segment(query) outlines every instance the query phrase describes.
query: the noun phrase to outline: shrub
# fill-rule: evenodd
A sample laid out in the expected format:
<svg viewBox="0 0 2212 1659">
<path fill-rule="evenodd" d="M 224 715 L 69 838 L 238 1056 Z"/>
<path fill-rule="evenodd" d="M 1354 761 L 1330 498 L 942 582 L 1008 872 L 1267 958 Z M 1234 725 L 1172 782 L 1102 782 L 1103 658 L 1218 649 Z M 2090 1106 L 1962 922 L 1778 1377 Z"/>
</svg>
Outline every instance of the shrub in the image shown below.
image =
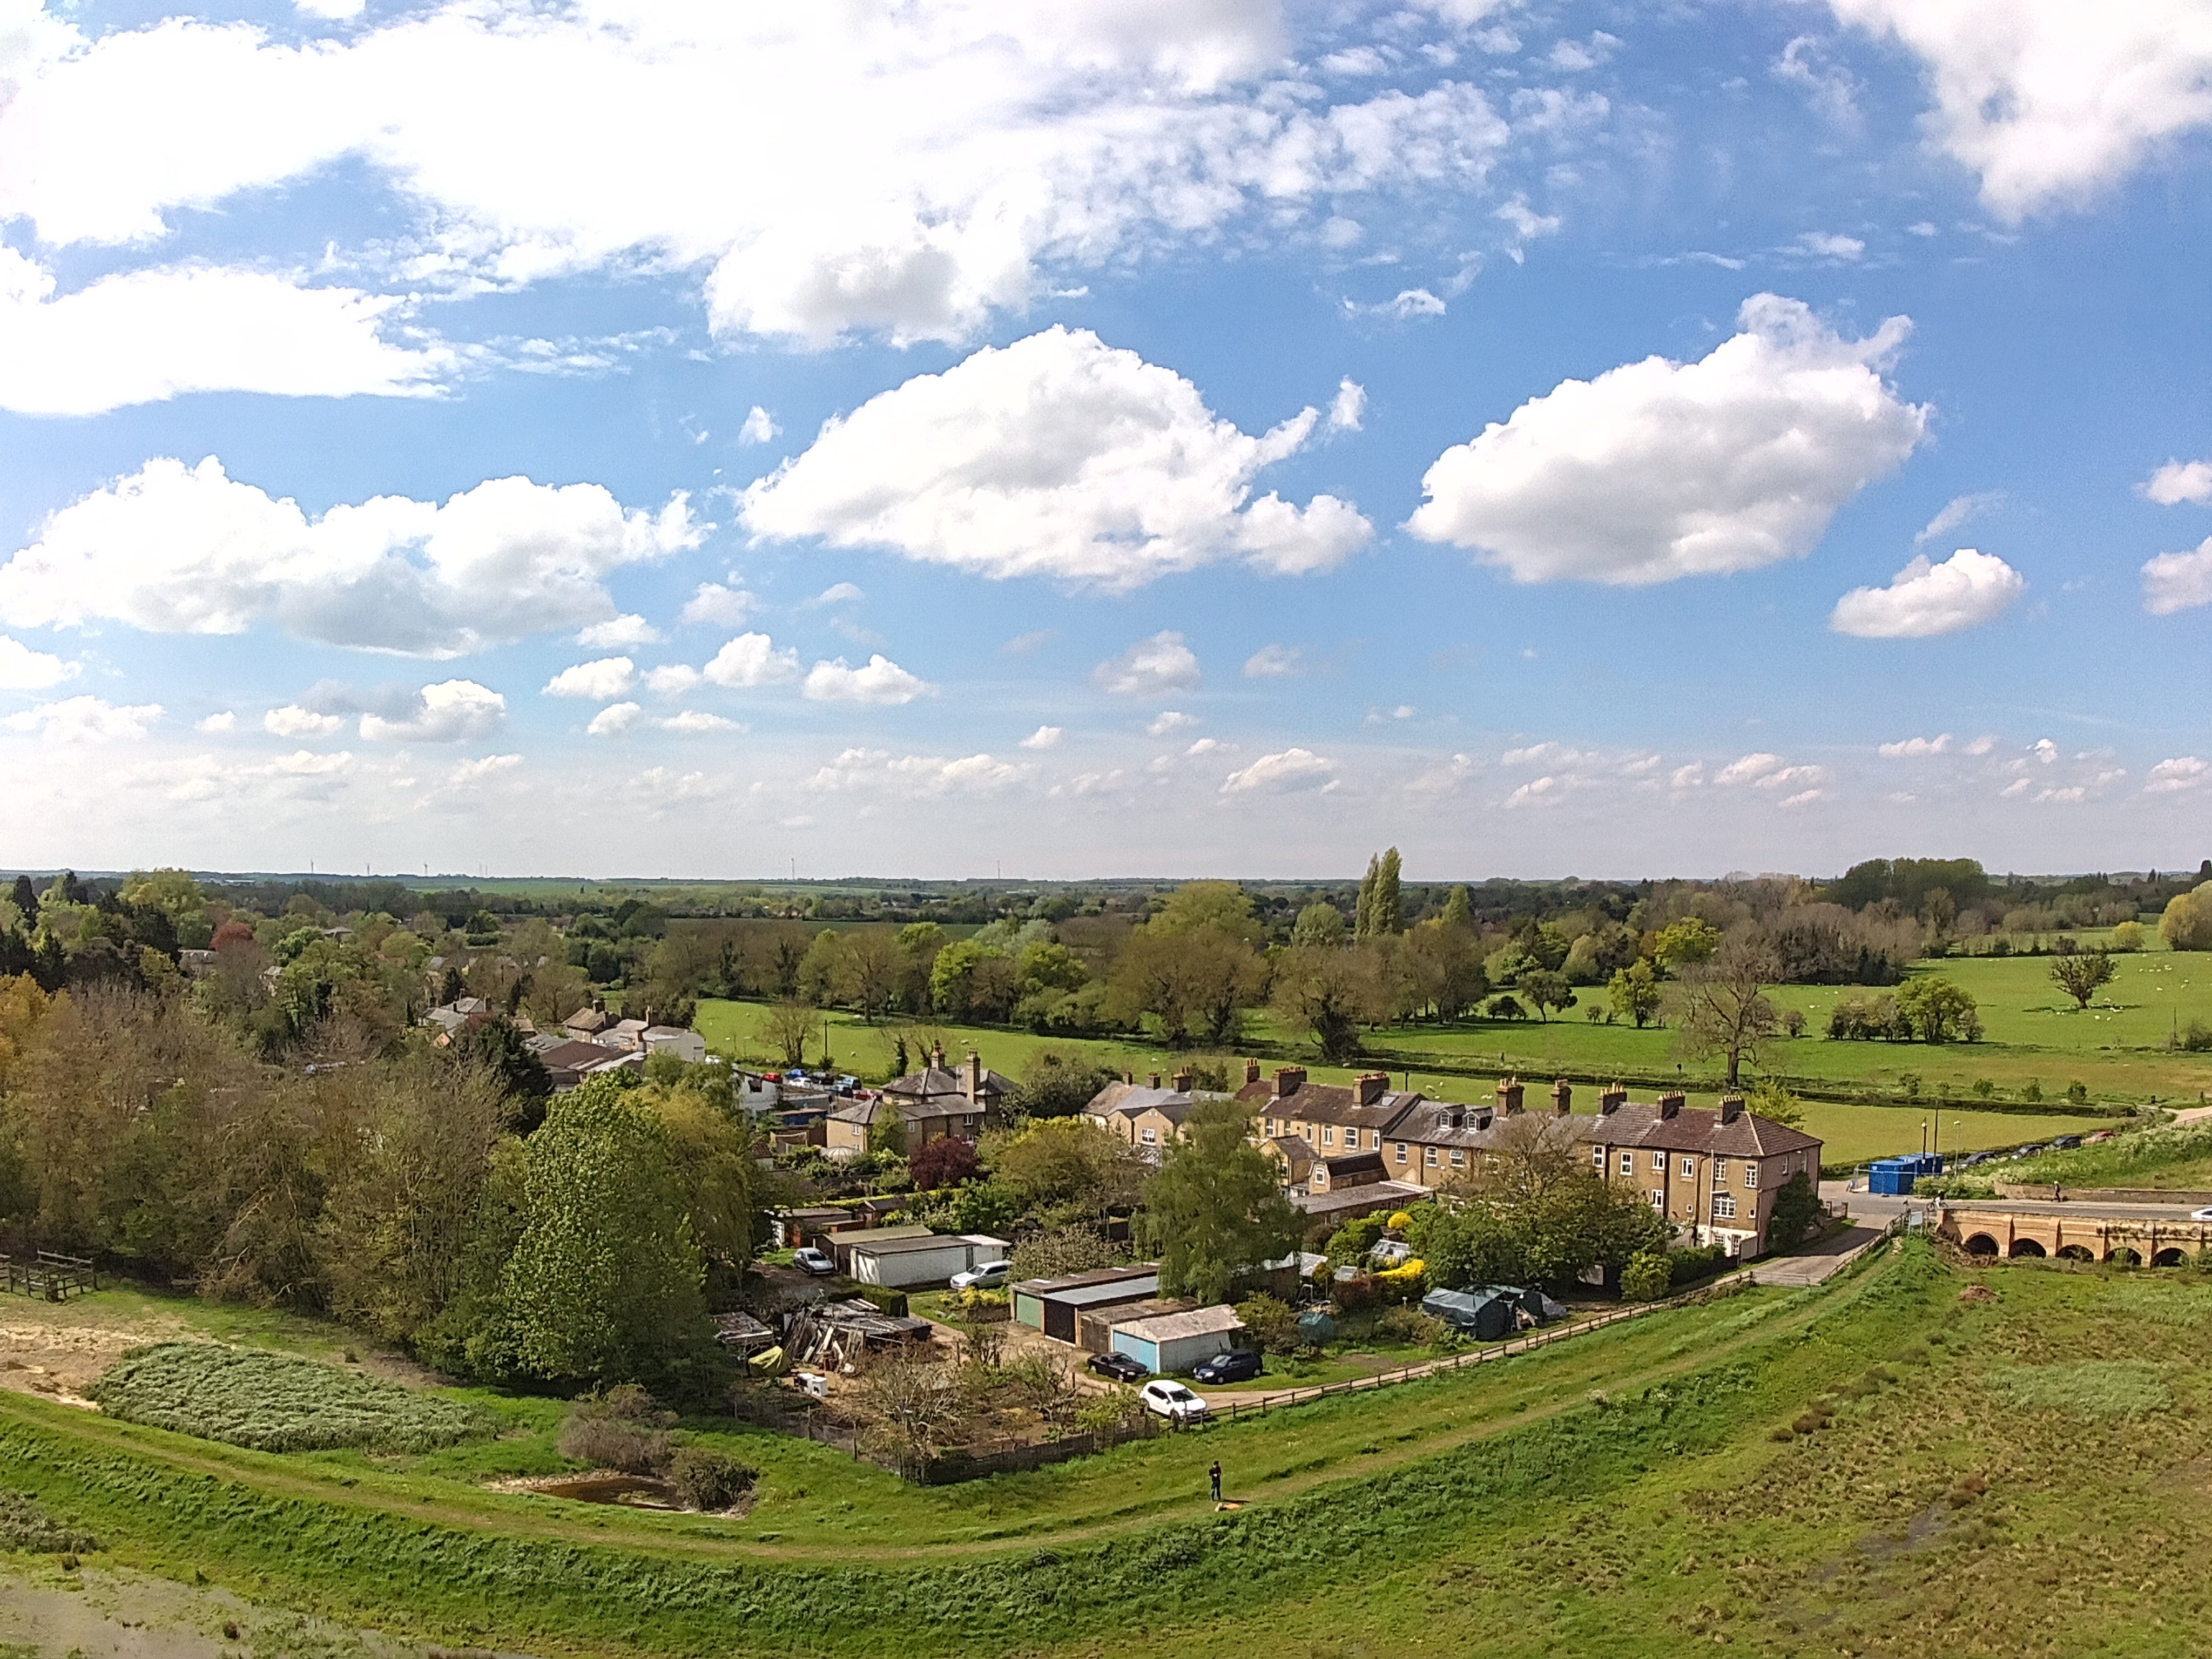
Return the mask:
<svg viewBox="0 0 2212 1659">
<path fill-rule="evenodd" d="M 2147 931 L 2140 921 L 2128 921 L 2117 924 L 2112 931 L 2109 949 L 2117 953 L 2132 953 L 2142 950 L 2146 942 Z"/>
<path fill-rule="evenodd" d="M 1421 1260 L 1414 1259 L 1371 1277 L 1379 1297 L 1394 1303 L 1409 1302 L 1421 1297 L 1426 1287 L 1425 1265 Z"/>
<path fill-rule="evenodd" d="M 588 1394 L 575 1401 L 558 1435 L 557 1448 L 562 1457 L 635 1475 L 654 1474 L 667 1468 L 672 1456 L 670 1429 L 676 1420 L 675 1413 L 663 1410 L 646 1390 L 634 1384 L 622 1384 L 601 1393 Z"/>
<path fill-rule="evenodd" d="M 1769 1222 L 1767 1238 L 1769 1249 L 1787 1250 L 1799 1243 L 1820 1216 L 1820 1201 L 1815 1187 L 1806 1173 L 1801 1170 L 1792 1176 L 1778 1194 Z"/>
<path fill-rule="evenodd" d="M 1680 1286 L 1717 1272 L 1729 1259 L 1726 1251 L 1717 1244 L 1672 1250 L 1668 1253 L 1670 1287 Z"/>
<path fill-rule="evenodd" d="M 354 1448 L 387 1452 L 418 1453 L 489 1435 L 495 1426 L 483 1413 L 461 1402 L 295 1357 L 204 1343 L 179 1341 L 155 1345 L 127 1354 L 100 1377 L 88 1393 L 108 1416 L 263 1451 L 278 1452 Z"/>
<path fill-rule="evenodd" d="M 737 1457 L 705 1446 L 688 1445 L 677 1449 L 668 1464 L 668 1478 L 680 1500 L 689 1507 L 702 1510 L 720 1510 L 730 1508 L 754 1487 L 758 1471 Z"/>
<path fill-rule="evenodd" d="M 1285 1355 L 1294 1352 L 1302 1342 L 1294 1310 L 1279 1297 L 1261 1292 L 1237 1304 L 1237 1313 L 1244 1324 L 1251 1344 L 1266 1353 Z"/>
<path fill-rule="evenodd" d="M 2192 1018 L 2185 1024 L 2178 1025 L 2169 1038 L 2169 1048 L 2179 1051 L 2197 1053 L 2212 1050 L 2212 1027 L 2208 1027 L 2201 1018 Z"/>
<path fill-rule="evenodd" d="M 101 1547 L 97 1537 L 62 1526 L 28 1496 L 0 1489 L 0 1549 L 63 1555 L 94 1552 Z"/>
<path fill-rule="evenodd" d="M 1672 1267 L 1666 1250 L 1646 1250 L 1638 1252 L 1630 1258 L 1621 1273 L 1621 1294 L 1625 1300 L 1634 1302 L 1656 1301 L 1668 1295 L 1672 1285 Z"/>
<path fill-rule="evenodd" d="M 2168 904 L 2161 917 L 2160 931 L 2169 948 L 2177 951 L 2212 951 L 2212 892 L 2206 890 L 2212 883 L 2191 893 L 2177 895 Z"/>
<path fill-rule="evenodd" d="M 1447 1331 L 1443 1322 L 1424 1314 L 1411 1305 L 1396 1305 L 1384 1310 L 1375 1320 L 1373 1329 L 1376 1337 L 1391 1341 L 1433 1346 L 1442 1340 Z"/>
<path fill-rule="evenodd" d="M 904 1291 L 878 1285 L 861 1285 L 854 1291 L 854 1296 L 866 1302 L 880 1311 L 892 1317 L 906 1317 L 908 1312 L 908 1299 Z"/>
</svg>

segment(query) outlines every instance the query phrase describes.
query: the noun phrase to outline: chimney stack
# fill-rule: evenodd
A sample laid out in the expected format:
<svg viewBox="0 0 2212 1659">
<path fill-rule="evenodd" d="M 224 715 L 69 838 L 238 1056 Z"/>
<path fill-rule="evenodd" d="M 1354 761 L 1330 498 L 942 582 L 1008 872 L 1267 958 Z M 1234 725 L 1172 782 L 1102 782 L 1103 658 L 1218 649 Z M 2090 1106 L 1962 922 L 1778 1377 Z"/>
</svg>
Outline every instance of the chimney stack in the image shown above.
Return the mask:
<svg viewBox="0 0 2212 1659">
<path fill-rule="evenodd" d="M 1571 1111 L 1572 1089 L 1571 1085 L 1566 1079 L 1561 1079 L 1555 1081 L 1553 1091 L 1555 1115 L 1567 1116 Z"/>
<path fill-rule="evenodd" d="M 1248 1059 L 1245 1063 L 1245 1082 L 1248 1085 L 1260 1081 L 1261 1078 L 1261 1067 L 1258 1059 Z"/>
<path fill-rule="evenodd" d="M 1599 1103 L 1600 1114 L 1610 1116 L 1627 1103 L 1627 1091 L 1616 1081 L 1610 1088 L 1601 1091 Z"/>
<path fill-rule="evenodd" d="M 946 1058 L 940 1041 L 933 1043 L 930 1058 L 931 1064 L 934 1068 L 941 1070 L 945 1068 Z"/>
<path fill-rule="evenodd" d="M 1187 1094 L 1191 1091 L 1194 1080 L 1194 1073 L 1187 1067 L 1174 1075 L 1172 1082 L 1175 1092 Z"/>
<path fill-rule="evenodd" d="M 1720 1103 L 1721 1121 L 1723 1125 L 1734 1123 L 1744 1114 L 1745 1102 L 1741 1096 L 1731 1095 L 1723 1098 Z"/>
<path fill-rule="evenodd" d="M 982 1090 L 982 1067 L 978 1053 L 971 1049 L 966 1056 L 965 1097 L 972 1103 L 980 1103 Z"/>
<path fill-rule="evenodd" d="M 1501 1109 L 1507 1115 L 1519 1115 L 1523 1109 L 1524 1088 L 1517 1079 L 1509 1079 L 1499 1085 L 1497 1090 L 1497 1100 Z"/>
<path fill-rule="evenodd" d="M 1389 1075 L 1382 1073 L 1370 1073 L 1360 1075 L 1357 1084 L 1357 1097 L 1359 1105 L 1370 1105 L 1380 1100 L 1388 1089 Z"/>
<path fill-rule="evenodd" d="M 1658 1104 L 1662 1120 L 1671 1120 L 1677 1117 L 1686 1099 L 1681 1091 L 1671 1091 L 1661 1096 Z"/>
<path fill-rule="evenodd" d="M 1150 1073 L 1148 1076 L 1148 1087 L 1152 1090 L 1157 1091 L 1161 1087 L 1161 1075 L 1158 1073 Z"/>
<path fill-rule="evenodd" d="M 1277 1067 L 1275 1074 L 1276 1091 L 1278 1098 L 1289 1097 L 1303 1087 L 1306 1080 L 1306 1072 L 1302 1066 Z"/>
</svg>

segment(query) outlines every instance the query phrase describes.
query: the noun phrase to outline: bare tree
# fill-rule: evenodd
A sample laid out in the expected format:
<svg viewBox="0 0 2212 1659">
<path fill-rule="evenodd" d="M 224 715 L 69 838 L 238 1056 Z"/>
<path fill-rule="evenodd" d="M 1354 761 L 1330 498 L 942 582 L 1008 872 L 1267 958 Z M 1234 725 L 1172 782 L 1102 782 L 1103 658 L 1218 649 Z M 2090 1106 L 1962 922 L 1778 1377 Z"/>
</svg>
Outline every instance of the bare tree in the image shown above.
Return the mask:
<svg viewBox="0 0 2212 1659">
<path fill-rule="evenodd" d="M 1726 940 L 1711 958 L 1685 969 L 1670 993 L 1679 1051 L 1696 1059 L 1725 1056 L 1727 1087 L 1740 1087 L 1741 1063 L 1755 1059 L 1761 1045 L 1773 1037 L 1780 1027 L 1780 1013 L 1763 993 L 1777 974 L 1771 952 L 1753 939 L 1735 937 Z"/>
<path fill-rule="evenodd" d="M 774 1051 L 780 1054 L 786 1067 L 797 1067 L 804 1061 L 805 1046 L 814 1027 L 816 1011 L 811 1005 L 788 996 L 770 1006 L 763 1032 Z"/>
<path fill-rule="evenodd" d="M 1499 1120 L 1489 1150 L 1482 1155 L 1468 1183 L 1474 1194 L 1498 1204 L 1516 1205 L 1536 1201 L 1567 1179 L 1589 1169 L 1589 1158 L 1570 1121 L 1546 1113 L 1527 1112 Z"/>
</svg>

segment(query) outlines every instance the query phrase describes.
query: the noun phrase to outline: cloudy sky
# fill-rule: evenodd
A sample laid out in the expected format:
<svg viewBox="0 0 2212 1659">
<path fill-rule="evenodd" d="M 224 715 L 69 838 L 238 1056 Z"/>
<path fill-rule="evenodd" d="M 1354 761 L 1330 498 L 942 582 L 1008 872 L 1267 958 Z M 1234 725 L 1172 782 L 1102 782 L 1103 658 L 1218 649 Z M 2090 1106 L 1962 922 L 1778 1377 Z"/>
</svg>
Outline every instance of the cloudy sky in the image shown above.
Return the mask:
<svg viewBox="0 0 2212 1659">
<path fill-rule="evenodd" d="M 0 3 L 0 863 L 685 875 L 1344 874 L 1395 842 L 1413 878 L 1831 870 L 1877 854 L 1970 854 L 2014 870 L 2166 867 L 2211 854 L 2212 0 L 1739 0 L 1625 4 L 1257 0 L 276 0 L 178 15 L 147 0 Z"/>
</svg>

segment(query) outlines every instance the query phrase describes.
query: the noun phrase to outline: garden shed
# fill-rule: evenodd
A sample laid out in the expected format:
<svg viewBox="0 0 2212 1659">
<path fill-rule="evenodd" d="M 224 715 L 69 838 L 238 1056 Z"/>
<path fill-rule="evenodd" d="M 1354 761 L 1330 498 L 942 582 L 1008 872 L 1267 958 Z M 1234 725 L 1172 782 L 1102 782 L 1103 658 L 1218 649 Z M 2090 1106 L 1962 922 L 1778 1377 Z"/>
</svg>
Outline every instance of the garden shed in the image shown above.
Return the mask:
<svg viewBox="0 0 2212 1659">
<path fill-rule="evenodd" d="M 1159 1292 L 1157 1265 L 1143 1264 L 1125 1267 L 1100 1269 L 1057 1279 L 1024 1280 L 1012 1286 L 1012 1318 L 1053 1339 L 1072 1344 L 1077 1340 L 1077 1319 L 1084 1312 L 1152 1299 Z"/>
<path fill-rule="evenodd" d="M 1199 1305 L 1188 1298 L 1156 1298 L 1079 1312 L 1077 1319 L 1077 1346 L 1089 1354 L 1112 1352 L 1112 1332 L 1117 1325 L 1189 1310 Z"/>
<path fill-rule="evenodd" d="M 1445 1322 L 1455 1330 L 1481 1340 L 1494 1340 L 1510 1334 L 1517 1328 L 1518 1294 L 1486 1286 L 1469 1290 L 1439 1290 L 1426 1294 L 1420 1304 L 1423 1313 Z"/>
<path fill-rule="evenodd" d="M 982 1236 L 954 1236 L 907 1232 L 902 1229 L 882 1229 L 838 1242 L 838 1255 L 846 1261 L 848 1276 L 866 1284 L 900 1289 L 940 1284 L 985 1261 L 1004 1260 L 1010 1247 L 1006 1241 Z"/>
<path fill-rule="evenodd" d="M 1116 1323 L 1112 1331 L 1113 1351 L 1128 1356 L 1156 1374 L 1185 1373 L 1218 1353 L 1238 1346 L 1247 1328 L 1231 1307 L 1217 1306 Z"/>
</svg>

